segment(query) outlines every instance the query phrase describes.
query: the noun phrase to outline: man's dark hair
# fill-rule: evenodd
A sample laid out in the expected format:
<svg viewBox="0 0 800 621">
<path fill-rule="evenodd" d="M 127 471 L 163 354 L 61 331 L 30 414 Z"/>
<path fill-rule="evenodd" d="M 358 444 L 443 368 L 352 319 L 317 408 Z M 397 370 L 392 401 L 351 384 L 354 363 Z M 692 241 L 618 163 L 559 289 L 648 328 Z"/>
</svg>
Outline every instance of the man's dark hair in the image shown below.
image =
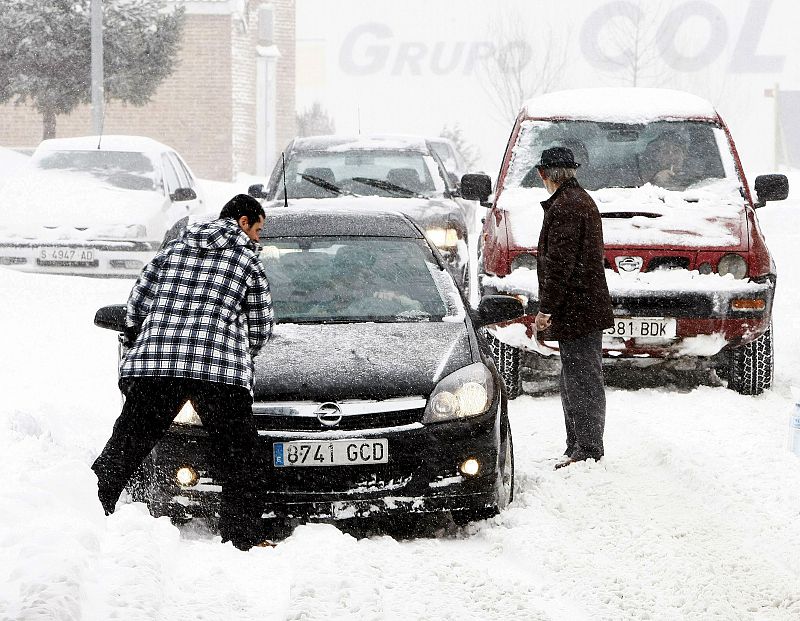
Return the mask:
<svg viewBox="0 0 800 621">
<path fill-rule="evenodd" d="M 246 194 L 237 194 L 223 206 L 219 216 L 221 218 L 232 218 L 237 221 L 243 216 L 247 218 L 248 226 L 251 226 L 265 216 L 265 211 L 259 202 L 254 198 Z"/>
</svg>

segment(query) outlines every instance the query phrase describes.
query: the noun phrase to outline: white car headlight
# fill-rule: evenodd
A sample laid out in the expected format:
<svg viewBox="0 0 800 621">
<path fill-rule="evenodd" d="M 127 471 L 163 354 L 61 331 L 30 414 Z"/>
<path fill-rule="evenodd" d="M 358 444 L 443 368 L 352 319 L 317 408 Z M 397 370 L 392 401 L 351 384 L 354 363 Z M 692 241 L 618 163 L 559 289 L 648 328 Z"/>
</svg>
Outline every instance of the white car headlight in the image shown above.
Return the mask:
<svg viewBox="0 0 800 621">
<path fill-rule="evenodd" d="M 455 248 L 458 243 L 458 234 L 456 229 L 448 228 L 430 228 L 426 230 L 426 234 L 434 245 L 435 245 L 439 248 Z"/>
<path fill-rule="evenodd" d="M 476 363 L 460 369 L 443 378 L 435 387 L 428 402 L 423 420 L 424 423 L 433 423 L 475 416 L 486 412 L 491 405 L 494 397 L 494 383 L 490 370 L 482 363 Z"/>
<path fill-rule="evenodd" d="M 723 276 L 731 273 L 735 279 L 744 279 L 747 275 L 747 262 L 743 257 L 737 254 L 731 253 L 723 256 L 718 265 L 718 273 Z"/>
<path fill-rule="evenodd" d="M 187 401 L 186 403 L 175 418 L 173 422 L 178 424 L 200 426 L 202 425 L 202 421 L 193 407 L 190 401 Z"/>
</svg>

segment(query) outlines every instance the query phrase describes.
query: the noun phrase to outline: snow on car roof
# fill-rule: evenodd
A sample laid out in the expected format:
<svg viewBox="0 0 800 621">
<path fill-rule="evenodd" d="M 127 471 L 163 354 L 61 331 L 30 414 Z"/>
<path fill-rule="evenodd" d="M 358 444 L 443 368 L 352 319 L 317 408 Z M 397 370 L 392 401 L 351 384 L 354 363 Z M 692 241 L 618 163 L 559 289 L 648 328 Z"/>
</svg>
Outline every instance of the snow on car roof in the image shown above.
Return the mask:
<svg viewBox="0 0 800 621">
<path fill-rule="evenodd" d="M 43 140 L 36 149 L 36 153 L 43 151 L 82 150 L 96 150 L 99 142 L 101 150 L 110 151 L 124 151 L 150 153 L 157 153 L 172 149 L 166 145 L 148 137 L 127 135 L 105 135 L 101 137 L 95 136 L 74 137 Z"/>
<path fill-rule="evenodd" d="M 414 150 L 427 153 L 428 150 L 425 137 L 411 135 L 374 134 L 370 135 L 333 135 L 317 136 L 295 139 L 292 149 L 300 151 L 310 150 L 343 151 L 348 150 L 380 150 L 384 149 L 391 150 L 397 149 Z"/>
<path fill-rule="evenodd" d="M 666 89 L 620 87 L 618 88 L 593 88 L 566 90 L 549 93 L 531 99 L 525 102 L 522 109 L 525 116 L 532 118 L 560 118 L 631 123 L 640 123 L 666 119 L 716 119 L 718 115 L 712 104 L 703 98 L 681 91 Z"/>
</svg>

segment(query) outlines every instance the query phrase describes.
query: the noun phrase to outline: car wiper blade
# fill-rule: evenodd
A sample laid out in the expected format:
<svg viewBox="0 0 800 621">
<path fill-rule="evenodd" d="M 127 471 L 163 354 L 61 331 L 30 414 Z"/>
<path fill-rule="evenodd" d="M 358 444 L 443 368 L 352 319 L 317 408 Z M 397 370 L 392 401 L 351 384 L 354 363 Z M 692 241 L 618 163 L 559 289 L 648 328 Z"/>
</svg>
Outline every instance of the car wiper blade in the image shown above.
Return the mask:
<svg viewBox="0 0 800 621">
<path fill-rule="evenodd" d="M 326 180 L 316 176 L 303 173 L 298 173 L 299 176 L 306 181 L 312 184 L 337 194 L 338 195 L 344 194 L 353 195 L 349 192 L 346 192 L 338 186 Z"/>
<path fill-rule="evenodd" d="M 335 318 L 327 317 L 284 317 L 276 319 L 275 324 L 339 324 L 362 323 L 412 323 L 431 322 L 432 316 L 428 315 L 411 317 L 395 316 L 372 317 L 370 316 L 360 316 Z"/>
<path fill-rule="evenodd" d="M 357 182 L 390 192 L 407 196 L 416 196 L 425 198 L 425 195 L 410 189 L 390 182 L 385 180 L 362 177 L 353 177 L 352 180 Z"/>
</svg>

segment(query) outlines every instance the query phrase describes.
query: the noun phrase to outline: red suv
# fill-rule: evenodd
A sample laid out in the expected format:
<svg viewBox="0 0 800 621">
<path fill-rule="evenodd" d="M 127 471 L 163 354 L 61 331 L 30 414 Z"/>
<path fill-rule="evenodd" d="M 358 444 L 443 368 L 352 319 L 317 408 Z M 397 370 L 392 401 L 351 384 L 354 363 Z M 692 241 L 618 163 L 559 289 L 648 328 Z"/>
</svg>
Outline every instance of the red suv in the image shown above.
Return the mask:
<svg viewBox="0 0 800 621">
<path fill-rule="evenodd" d="M 604 353 L 608 359 L 623 359 L 642 366 L 674 359 L 706 361 L 728 380 L 729 387 L 743 394 L 758 394 L 771 385 L 773 370 L 771 312 L 777 273 L 754 210 L 788 195 L 788 180 L 783 174 L 756 177 L 754 202 L 728 128 L 710 103 L 689 93 L 658 89 L 612 88 L 563 91 L 540 96 L 526 103 L 517 118 L 507 146 L 492 203 L 487 203 L 492 184 L 486 175 L 464 175 L 461 192 L 488 207 L 479 245 L 481 293 L 512 293 L 526 298 L 528 315 L 516 322 L 492 328 L 489 334 L 497 363 L 512 398 L 521 392 L 520 368 L 527 362 L 537 368 L 537 358 L 555 354 L 558 344 L 531 329 L 537 307 L 536 250 L 543 214 L 539 203 L 548 196 L 534 167 L 543 149 L 557 145 L 571 148 L 579 165 L 576 178 L 595 200 L 603 218 L 607 277 L 617 323 L 604 334 Z"/>
</svg>

